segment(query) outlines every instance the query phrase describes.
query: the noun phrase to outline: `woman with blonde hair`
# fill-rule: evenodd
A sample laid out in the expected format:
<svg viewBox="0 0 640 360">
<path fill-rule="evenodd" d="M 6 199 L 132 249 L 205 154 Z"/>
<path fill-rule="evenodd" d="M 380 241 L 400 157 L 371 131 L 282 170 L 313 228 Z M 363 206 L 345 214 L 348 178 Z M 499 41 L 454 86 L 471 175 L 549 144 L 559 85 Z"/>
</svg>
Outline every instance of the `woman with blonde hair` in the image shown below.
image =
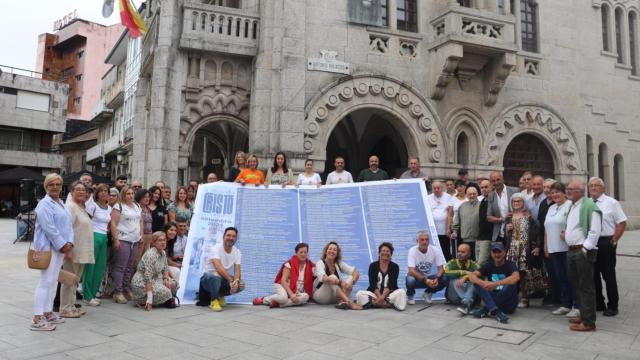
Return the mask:
<svg viewBox="0 0 640 360">
<path fill-rule="evenodd" d="M 244 151 L 237 151 L 235 155 L 234 160 L 235 165 L 230 168 L 227 180 L 229 182 L 235 182 L 236 179 L 240 172 L 246 168 L 246 163 L 247 157 Z"/>
<path fill-rule="evenodd" d="M 321 304 L 332 304 L 336 303 L 337 308 L 344 309 L 361 310 L 363 307 L 355 303 L 349 298 L 354 285 L 359 279 L 359 273 L 354 267 L 347 264 L 342 260 L 341 250 L 337 242 L 331 240 L 323 249 L 321 259 L 317 261 L 315 268 L 315 277 L 313 298 L 316 303 Z"/>
<path fill-rule="evenodd" d="M 53 301 L 56 294 L 59 273 L 65 257 L 71 257 L 72 250 L 74 245 L 72 218 L 65 204 L 60 198 L 63 180 L 61 176 L 52 172 L 45 177 L 44 185 L 47 195 L 39 202 L 35 209 L 36 218 L 33 245 L 35 251 L 34 260 L 42 259 L 44 252 L 51 251 L 51 259 L 46 269 L 40 270 L 40 278 L 34 293 L 34 314 L 30 329 L 36 331 L 48 331 L 55 330 L 57 324 L 66 322 L 53 312 Z"/>
<path fill-rule="evenodd" d="M 180 221 L 184 221 L 189 223 L 191 218 L 193 209 L 193 205 L 188 199 L 188 189 L 184 186 L 178 186 L 175 197 L 175 201 L 170 204 L 167 209 L 168 211 L 168 220 L 172 222 Z"/>
<path fill-rule="evenodd" d="M 168 269 L 167 258 L 165 250 L 167 245 L 167 241 L 166 234 L 160 230 L 152 234 L 152 246 L 147 250 L 138 264 L 137 270 L 132 280 L 133 299 L 135 303 L 149 311 L 155 306 L 163 304 L 167 307 L 172 308 L 176 307 L 172 301 L 177 289 L 177 281 L 173 279 Z"/>
<path fill-rule="evenodd" d="M 265 180 L 264 173 L 260 170 L 257 169 L 258 165 L 258 160 L 257 156 L 252 154 L 247 158 L 247 162 L 248 168 L 243 169 L 238 175 L 234 181 L 243 185 L 247 184 L 260 185 L 264 184 Z"/>
<path fill-rule="evenodd" d="M 106 269 L 107 253 L 107 232 L 111 218 L 112 207 L 108 203 L 109 187 L 105 184 L 101 184 L 96 187 L 94 194 L 94 200 L 95 204 L 92 216 L 94 249 L 94 254 L 95 264 L 86 264 L 84 270 L 82 287 L 85 304 L 91 306 L 100 306 L 100 301 L 96 296 Z"/>
</svg>

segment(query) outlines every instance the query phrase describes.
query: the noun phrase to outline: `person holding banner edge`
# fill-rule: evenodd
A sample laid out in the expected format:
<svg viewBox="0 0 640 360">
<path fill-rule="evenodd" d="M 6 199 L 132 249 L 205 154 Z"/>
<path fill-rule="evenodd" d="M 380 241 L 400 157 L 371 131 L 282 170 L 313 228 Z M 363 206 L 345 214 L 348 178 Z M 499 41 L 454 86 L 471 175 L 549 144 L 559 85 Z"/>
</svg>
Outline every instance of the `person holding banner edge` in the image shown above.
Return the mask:
<svg viewBox="0 0 640 360">
<path fill-rule="evenodd" d="M 206 291 L 210 297 L 210 308 L 215 312 L 220 312 L 225 305 L 224 296 L 232 295 L 244 290 L 244 282 L 240 279 L 241 275 L 241 253 L 239 249 L 234 246 L 237 238 L 238 230 L 234 227 L 229 227 L 224 230 L 223 237 L 223 242 L 212 247 L 210 255 L 207 259 L 204 270 L 205 270 L 200 280 L 200 288 Z M 204 295 L 200 293 L 200 298 Z M 230 274 L 233 269 L 233 275 Z"/>
</svg>

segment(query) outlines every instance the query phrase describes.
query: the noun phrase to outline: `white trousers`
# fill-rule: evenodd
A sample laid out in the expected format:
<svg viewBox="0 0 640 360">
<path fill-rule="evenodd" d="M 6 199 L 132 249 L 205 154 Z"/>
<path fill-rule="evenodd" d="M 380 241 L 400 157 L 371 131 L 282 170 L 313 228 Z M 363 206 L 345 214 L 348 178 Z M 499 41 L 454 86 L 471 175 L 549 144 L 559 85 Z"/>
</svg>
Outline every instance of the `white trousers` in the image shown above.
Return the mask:
<svg viewBox="0 0 640 360">
<path fill-rule="evenodd" d="M 307 303 L 309 299 L 309 295 L 305 293 L 298 294 L 301 300 L 301 302 L 297 304 L 292 301 L 284 287 L 280 284 L 274 283 L 272 288 L 273 294 L 264 298 L 263 300 L 265 304 L 269 305 L 274 302 L 277 302 L 281 307 L 296 306 L 303 305 Z"/>
<path fill-rule="evenodd" d="M 316 303 L 325 305 L 330 304 L 334 304 L 339 301 L 339 297 L 337 293 L 338 285 L 331 285 L 323 283 L 321 287 L 317 289 L 316 285 L 319 283 L 316 281 L 314 284 L 314 289 L 313 298 Z M 340 280 L 348 281 L 352 279 L 351 275 Z M 334 275 L 329 275 L 330 278 L 339 279 Z M 346 295 L 349 296 L 349 294 Z"/>
<path fill-rule="evenodd" d="M 181 269 L 177 267 L 169 266 L 168 265 L 168 270 L 171 274 L 177 283 L 180 279 Z"/>
<path fill-rule="evenodd" d="M 407 303 L 407 297 L 405 289 L 396 289 L 395 291 L 391 292 L 388 296 L 386 300 L 388 302 L 396 309 L 402 311 L 406 309 Z M 377 298 L 376 294 L 370 291 L 362 290 L 356 293 L 356 301 L 359 305 L 363 306 L 367 304 L 370 300 L 370 298 L 375 301 Z"/>
<path fill-rule="evenodd" d="M 50 263 L 48 268 L 44 270 L 40 270 L 40 279 L 34 293 L 34 315 L 39 316 L 52 311 L 54 298 L 55 298 L 58 281 L 58 277 L 63 264 L 64 254 L 61 253 L 52 249 L 52 254 Z"/>
</svg>

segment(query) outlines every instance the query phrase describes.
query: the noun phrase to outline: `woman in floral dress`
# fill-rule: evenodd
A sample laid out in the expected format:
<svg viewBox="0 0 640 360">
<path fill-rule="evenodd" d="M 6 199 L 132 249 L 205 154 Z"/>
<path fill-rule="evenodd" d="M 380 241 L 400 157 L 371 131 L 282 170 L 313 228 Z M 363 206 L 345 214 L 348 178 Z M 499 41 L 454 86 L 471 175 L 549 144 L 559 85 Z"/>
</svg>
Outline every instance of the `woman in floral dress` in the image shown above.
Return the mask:
<svg viewBox="0 0 640 360">
<path fill-rule="evenodd" d="M 154 306 L 162 304 L 171 307 L 172 300 L 177 290 L 177 281 L 172 278 L 168 270 L 167 259 L 165 251 L 167 239 L 164 232 L 159 231 L 152 234 L 152 246 L 145 253 L 139 263 L 131 284 L 134 302 L 148 311 Z"/>
</svg>

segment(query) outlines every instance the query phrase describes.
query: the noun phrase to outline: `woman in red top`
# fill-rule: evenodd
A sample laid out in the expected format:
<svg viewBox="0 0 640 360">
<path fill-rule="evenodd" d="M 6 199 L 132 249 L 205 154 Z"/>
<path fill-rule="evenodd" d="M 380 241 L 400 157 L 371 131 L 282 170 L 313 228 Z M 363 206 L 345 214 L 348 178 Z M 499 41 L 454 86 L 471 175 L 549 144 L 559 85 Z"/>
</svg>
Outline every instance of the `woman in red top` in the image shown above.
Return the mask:
<svg viewBox="0 0 640 360">
<path fill-rule="evenodd" d="M 273 295 L 255 298 L 253 302 L 254 305 L 266 305 L 272 308 L 277 307 L 284 307 L 302 305 L 308 302 L 312 294 L 313 288 L 313 281 L 314 265 L 308 258 L 308 245 L 305 243 L 298 243 L 295 248 L 295 255 L 288 261 L 282 265 L 275 279 L 273 287 Z"/>
<path fill-rule="evenodd" d="M 250 155 L 247 161 L 248 168 L 243 169 L 234 181 L 243 185 L 248 184 L 260 185 L 264 184 L 265 178 L 264 173 L 257 169 L 258 163 L 258 158 L 254 155 Z"/>
</svg>

